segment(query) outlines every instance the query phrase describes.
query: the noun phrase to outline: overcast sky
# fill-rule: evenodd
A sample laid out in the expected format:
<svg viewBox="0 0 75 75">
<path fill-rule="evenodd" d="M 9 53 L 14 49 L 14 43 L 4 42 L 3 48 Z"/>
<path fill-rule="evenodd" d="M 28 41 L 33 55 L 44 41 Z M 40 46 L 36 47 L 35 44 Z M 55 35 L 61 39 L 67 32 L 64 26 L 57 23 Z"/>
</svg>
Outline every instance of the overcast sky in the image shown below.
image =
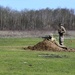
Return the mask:
<svg viewBox="0 0 75 75">
<path fill-rule="evenodd" d="M 54 9 L 58 8 L 62 8 L 75 9 L 75 0 L 0 0 L 0 6 L 9 7 L 16 10 L 30 9 L 35 9 L 35 10 L 44 8 L 48 8 L 47 7 L 51 9 L 53 8 Z"/>
</svg>

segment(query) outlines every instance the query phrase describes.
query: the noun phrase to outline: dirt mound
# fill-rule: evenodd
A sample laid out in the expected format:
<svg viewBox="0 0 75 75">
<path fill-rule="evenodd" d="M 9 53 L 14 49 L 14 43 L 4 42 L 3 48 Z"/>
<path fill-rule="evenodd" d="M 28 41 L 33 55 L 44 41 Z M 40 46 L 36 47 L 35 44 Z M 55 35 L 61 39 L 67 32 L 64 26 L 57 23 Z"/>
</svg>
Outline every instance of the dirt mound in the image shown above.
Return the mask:
<svg viewBox="0 0 75 75">
<path fill-rule="evenodd" d="M 62 47 L 59 47 L 59 46 L 55 44 L 56 43 L 48 40 L 44 40 L 40 42 L 33 46 L 27 46 L 29 47 L 23 49 L 27 49 L 33 50 L 44 51 L 70 51 L 68 52 L 72 51 L 75 51 L 74 49 L 70 49 Z"/>
<path fill-rule="evenodd" d="M 28 49 L 35 50 L 41 50 L 54 51 L 59 51 L 66 50 L 56 45 L 55 42 L 49 41 L 50 40 L 45 40 L 41 42 L 40 42 L 33 46 L 28 46 Z"/>
</svg>

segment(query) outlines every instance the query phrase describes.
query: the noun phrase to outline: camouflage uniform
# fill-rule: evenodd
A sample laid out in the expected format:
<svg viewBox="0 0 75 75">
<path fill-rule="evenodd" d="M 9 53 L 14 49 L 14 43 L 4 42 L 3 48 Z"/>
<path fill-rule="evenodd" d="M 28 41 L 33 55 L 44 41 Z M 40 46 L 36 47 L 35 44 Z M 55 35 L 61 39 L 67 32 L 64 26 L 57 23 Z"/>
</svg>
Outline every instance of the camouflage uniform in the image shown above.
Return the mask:
<svg viewBox="0 0 75 75">
<path fill-rule="evenodd" d="M 65 28 L 61 25 L 60 24 L 58 29 L 59 39 L 59 44 L 62 45 L 63 45 L 64 39 L 64 33 L 66 33 L 66 32 Z"/>
</svg>

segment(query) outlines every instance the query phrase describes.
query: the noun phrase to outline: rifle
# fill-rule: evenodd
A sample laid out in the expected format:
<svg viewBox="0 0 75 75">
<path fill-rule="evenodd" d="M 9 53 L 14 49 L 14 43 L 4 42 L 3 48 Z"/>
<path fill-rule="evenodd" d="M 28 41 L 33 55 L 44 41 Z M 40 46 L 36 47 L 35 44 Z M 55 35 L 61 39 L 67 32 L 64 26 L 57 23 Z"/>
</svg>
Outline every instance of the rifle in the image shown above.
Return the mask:
<svg viewBox="0 0 75 75">
<path fill-rule="evenodd" d="M 52 36 L 48 35 L 41 38 L 45 38 L 43 39 L 48 40 L 52 38 Z"/>
</svg>

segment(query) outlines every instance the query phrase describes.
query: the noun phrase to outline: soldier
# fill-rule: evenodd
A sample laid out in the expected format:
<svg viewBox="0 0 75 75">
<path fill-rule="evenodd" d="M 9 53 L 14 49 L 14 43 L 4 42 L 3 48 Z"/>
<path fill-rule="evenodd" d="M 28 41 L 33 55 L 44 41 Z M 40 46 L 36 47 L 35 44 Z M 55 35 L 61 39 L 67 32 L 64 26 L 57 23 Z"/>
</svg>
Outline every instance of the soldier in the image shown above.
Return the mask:
<svg viewBox="0 0 75 75">
<path fill-rule="evenodd" d="M 54 38 L 52 33 L 50 34 L 51 38 L 50 40 L 52 41 L 56 41 L 56 39 Z"/>
<path fill-rule="evenodd" d="M 64 43 L 64 35 L 66 32 L 65 27 L 64 29 L 63 24 L 59 23 L 58 33 L 59 35 L 59 43 L 60 45 L 64 45 L 63 41 Z"/>
</svg>

